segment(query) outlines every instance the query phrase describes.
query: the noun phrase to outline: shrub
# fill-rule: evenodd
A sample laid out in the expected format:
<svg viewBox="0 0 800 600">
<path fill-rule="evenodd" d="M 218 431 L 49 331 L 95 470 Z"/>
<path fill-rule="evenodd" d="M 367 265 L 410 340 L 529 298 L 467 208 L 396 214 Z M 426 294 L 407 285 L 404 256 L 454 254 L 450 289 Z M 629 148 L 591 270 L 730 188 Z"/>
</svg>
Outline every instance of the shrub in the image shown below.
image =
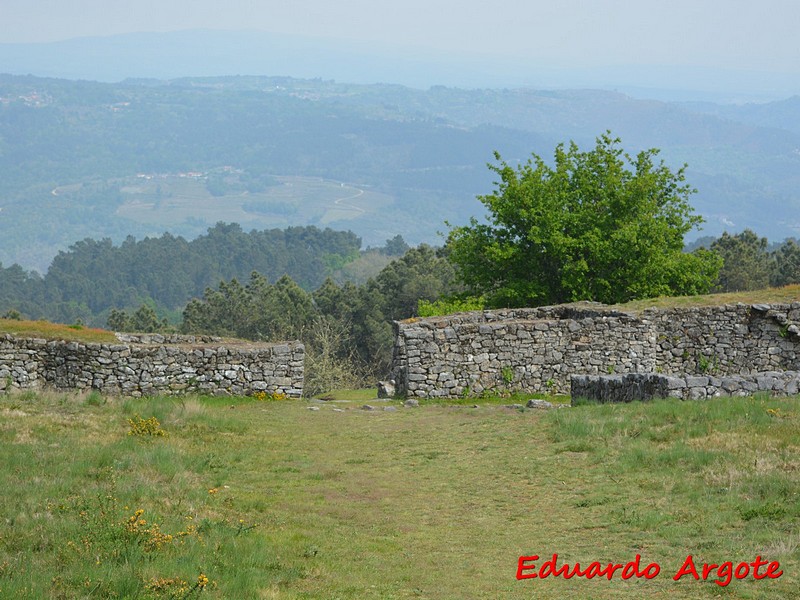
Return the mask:
<svg viewBox="0 0 800 600">
<path fill-rule="evenodd" d="M 137 414 L 135 414 L 133 418 L 127 419 L 130 426 L 128 434 L 130 436 L 151 437 L 165 437 L 169 434 L 163 429 L 162 429 L 158 420 L 155 416 L 145 419 Z"/>
</svg>

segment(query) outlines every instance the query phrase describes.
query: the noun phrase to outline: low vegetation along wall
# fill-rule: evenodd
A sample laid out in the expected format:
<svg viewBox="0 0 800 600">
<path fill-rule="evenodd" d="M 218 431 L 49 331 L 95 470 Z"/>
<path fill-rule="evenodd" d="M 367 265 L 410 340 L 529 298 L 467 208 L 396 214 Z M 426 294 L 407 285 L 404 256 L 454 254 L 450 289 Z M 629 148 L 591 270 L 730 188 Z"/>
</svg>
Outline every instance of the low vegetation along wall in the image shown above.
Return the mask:
<svg viewBox="0 0 800 600">
<path fill-rule="evenodd" d="M 220 339 L 191 336 L 162 336 L 158 335 L 122 336 L 119 344 L 84 343 L 4 336 L 0 336 L 0 387 L 36 388 L 47 386 L 59 389 L 94 389 L 105 393 L 135 396 L 194 392 L 219 395 L 244 395 L 260 392 L 285 394 L 290 397 L 302 396 L 304 369 L 304 346 L 297 341 L 276 344 L 222 343 Z"/>
<path fill-rule="evenodd" d="M 395 343 L 392 376 L 396 382 L 397 392 L 411 397 L 452 397 L 504 391 L 571 393 L 571 375 L 607 375 L 637 373 L 692 375 L 718 379 L 724 376 L 754 375 L 770 371 L 800 371 L 800 330 L 794 323 L 800 323 L 800 303 L 773 305 L 765 304 L 663 309 L 647 309 L 639 314 L 617 311 L 594 303 L 579 303 L 574 305 L 476 312 L 404 321 L 395 324 Z M 691 387 L 713 387 L 708 379 L 705 384 Z M 720 393 L 725 392 L 720 379 Z"/>
</svg>

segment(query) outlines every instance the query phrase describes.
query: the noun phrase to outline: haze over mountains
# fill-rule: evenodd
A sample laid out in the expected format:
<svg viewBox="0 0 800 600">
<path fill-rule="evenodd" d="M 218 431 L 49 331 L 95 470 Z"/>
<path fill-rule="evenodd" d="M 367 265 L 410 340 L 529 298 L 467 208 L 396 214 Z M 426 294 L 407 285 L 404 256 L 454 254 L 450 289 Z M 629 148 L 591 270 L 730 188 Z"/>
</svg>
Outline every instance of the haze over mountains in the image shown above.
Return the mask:
<svg viewBox="0 0 800 600">
<path fill-rule="evenodd" d="M 482 212 L 474 196 L 492 192 L 492 175 L 485 166 L 496 149 L 511 164 L 535 152 L 549 159 L 556 144 L 573 140 L 586 148 L 605 129 L 620 137 L 627 152 L 656 146 L 672 167 L 688 162 L 687 180 L 698 189 L 693 205 L 708 221 L 700 236 L 751 228 L 775 241 L 798 234 L 800 223 L 800 97 L 790 95 L 800 83 L 777 74 L 656 70 L 648 77 L 597 70 L 584 73 L 526 68 L 507 61 L 459 57 L 432 64 L 402 49 L 360 44 L 322 46 L 299 37 L 236 32 L 186 32 L 171 34 L 134 34 L 47 44 L 0 44 L 0 78 L 0 261 L 44 271 L 57 251 L 82 238 L 158 235 L 166 231 L 194 238 L 218 221 L 239 222 L 247 229 L 310 224 L 354 231 L 367 245 L 378 245 L 399 233 L 410 243 L 440 243 L 445 219 L 456 224 Z M 617 89 L 563 89 L 572 80 L 608 88 L 619 82 Z M 640 93 L 662 97 L 659 101 L 634 97 Z M 208 76 L 251 73 L 273 76 Z"/>
<path fill-rule="evenodd" d="M 161 33 L 131 33 L 99 37 L 85 37 L 46 43 L 0 43 L 0 73 L 114 82 L 130 78 L 172 78 L 235 75 L 267 75 L 330 79 L 353 83 L 391 83 L 424 89 L 436 85 L 472 88 L 503 88 L 530 87 L 538 89 L 588 88 L 614 90 L 636 97 L 666 100 L 704 100 L 720 102 L 759 102 L 782 99 L 800 92 L 800 74 L 779 69 L 767 70 L 662 64 L 640 65 L 632 53 L 630 64 L 584 67 L 559 65 L 544 57 L 536 60 L 495 50 L 489 40 L 476 40 L 473 52 L 431 52 L 429 48 L 393 43 L 250 31 L 186 30 Z"/>
</svg>

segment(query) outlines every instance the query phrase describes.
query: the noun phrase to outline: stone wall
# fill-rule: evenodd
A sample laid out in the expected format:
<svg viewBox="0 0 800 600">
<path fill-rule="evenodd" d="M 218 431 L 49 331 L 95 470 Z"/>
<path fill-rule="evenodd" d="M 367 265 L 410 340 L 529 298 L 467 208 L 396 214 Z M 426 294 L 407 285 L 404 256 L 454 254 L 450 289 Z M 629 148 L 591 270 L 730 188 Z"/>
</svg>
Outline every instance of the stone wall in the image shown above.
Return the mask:
<svg viewBox="0 0 800 600">
<path fill-rule="evenodd" d="M 243 395 L 261 391 L 281 393 L 294 398 L 302 396 L 304 369 L 304 347 L 299 341 L 274 344 L 221 343 L 221 339 L 190 336 L 120 336 L 126 343 L 110 344 L 70 342 L 23 338 L 0 336 L 0 390 L 8 387 L 35 388 L 47 386 L 59 389 L 95 389 L 105 393 L 135 396 L 194 392 L 219 395 Z"/>
<path fill-rule="evenodd" d="M 687 309 L 651 310 L 644 311 L 643 317 L 651 321 L 657 333 L 657 350 L 656 363 L 664 373 L 746 374 L 774 370 L 800 370 L 800 347 L 796 323 L 800 322 L 800 302 L 788 305 L 742 304 Z"/>
<path fill-rule="evenodd" d="M 700 399 L 723 396 L 749 396 L 760 392 L 772 395 L 796 395 L 800 389 L 800 371 L 773 371 L 743 375 L 714 376 L 696 375 L 672 376 L 656 374 L 596 375 L 574 375 L 571 379 L 571 398 L 603 402 L 626 402 L 659 398 L 675 397 L 683 399 Z"/>
<path fill-rule="evenodd" d="M 649 322 L 625 313 L 588 306 L 564 306 L 462 313 L 446 317 L 434 317 L 397 323 L 392 376 L 395 380 L 400 394 L 419 397 L 449 397 L 480 394 L 485 391 L 519 390 L 523 391 L 569 393 L 569 376 L 574 373 L 649 372 L 655 370 L 656 338 Z"/>
<path fill-rule="evenodd" d="M 574 305 L 465 313 L 395 323 L 395 343 L 392 373 L 399 394 L 414 397 L 449 397 L 506 391 L 570 393 L 570 376 L 633 373 L 689 374 L 705 376 L 737 375 L 780 370 L 800 370 L 799 329 L 793 324 L 800 321 L 800 302 L 789 305 L 734 305 L 707 307 L 645 310 L 639 314 L 622 312 L 593 303 L 579 303 Z"/>
</svg>

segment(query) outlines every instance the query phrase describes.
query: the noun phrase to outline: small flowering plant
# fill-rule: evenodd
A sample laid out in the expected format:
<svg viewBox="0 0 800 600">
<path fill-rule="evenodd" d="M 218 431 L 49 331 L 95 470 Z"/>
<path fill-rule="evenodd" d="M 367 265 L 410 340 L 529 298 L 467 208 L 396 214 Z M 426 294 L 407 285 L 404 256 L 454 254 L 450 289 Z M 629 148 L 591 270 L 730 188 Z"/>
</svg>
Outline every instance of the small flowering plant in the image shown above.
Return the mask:
<svg viewBox="0 0 800 600">
<path fill-rule="evenodd" d="M 128 433 L 129 436 L 148 437 L 165 437 L 169 434 L 162 428 L 160 423 L 155 416 L 145 419 L 136 413 L 133 418 L 127 419 L 130 426 Z"/>
<path fill-rule="evenodd" d="M 204 591 L 211 585 L 216 586 L 205 573 L 200 572 L 193 585 L 179 577 L 169 578 L 154 578 L 146 587 L 147 590 L 157 597 L 164 597 L 176 600 L 184 600 L 189 598 Z"/>
<path fill-rule="evenodd" d="M 259 401 L 280 401 L 287 400 L 288 396 L 282 392 L 274 392 L 258 391 L 253 394 L 254 398 Z"/>
</svg>

